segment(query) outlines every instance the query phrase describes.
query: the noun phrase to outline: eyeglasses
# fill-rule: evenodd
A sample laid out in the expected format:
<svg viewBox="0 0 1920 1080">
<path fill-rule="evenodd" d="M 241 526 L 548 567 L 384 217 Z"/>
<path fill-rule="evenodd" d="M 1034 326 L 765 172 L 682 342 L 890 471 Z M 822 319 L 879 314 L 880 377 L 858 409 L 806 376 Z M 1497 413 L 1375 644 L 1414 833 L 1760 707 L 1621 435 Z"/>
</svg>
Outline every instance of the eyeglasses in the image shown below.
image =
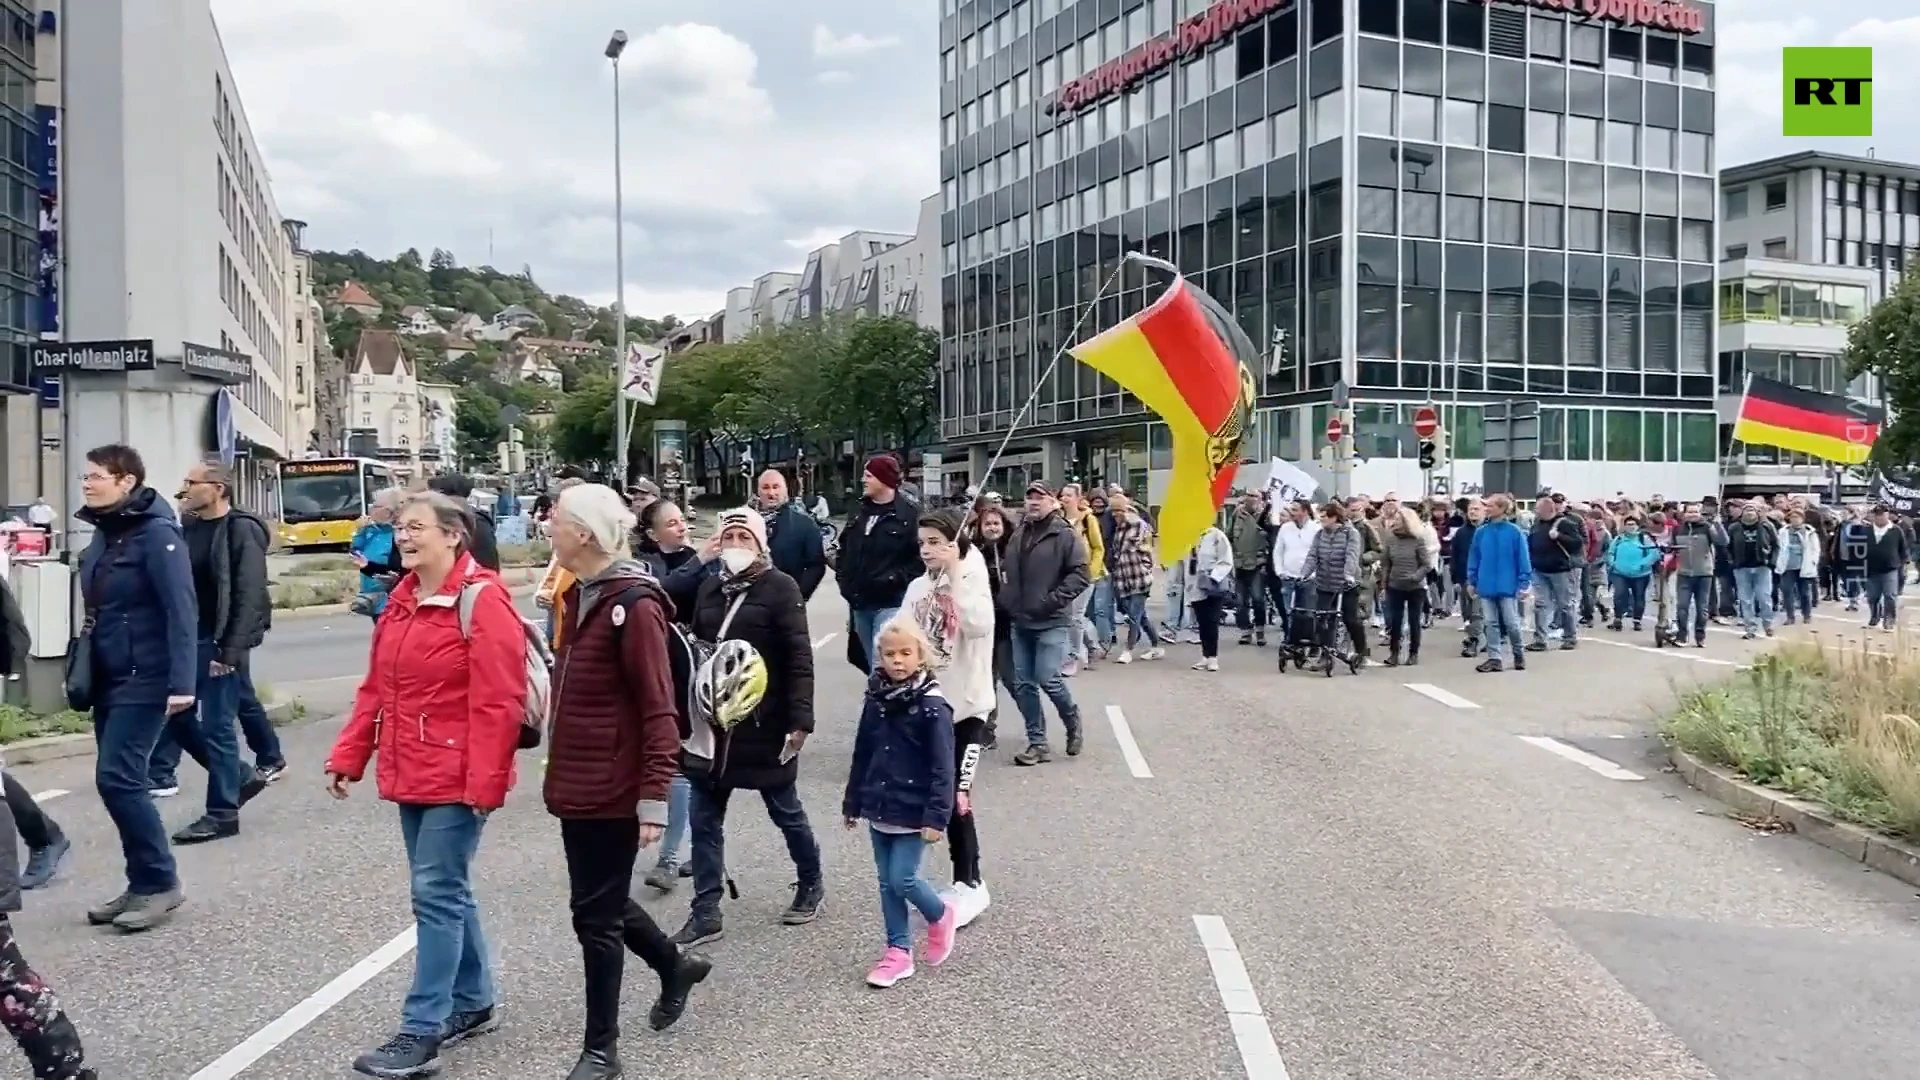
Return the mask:
<svg viewBox="0 0 1920 1080">
<path fill-rule="evenodd" d="M 400 522 L 395 525 L 396 532 L 410 536 L 417 536 L 433 530 L 443 531 L 438 525 L 424 522 Z"/>
<path fill-rule="evenodd" d="M 120 474 L 115 474 L 100 472 L 87 472 L 80 475 L 79 479 L 84 483 L 109 483 L 120 479 Z"/>
</svg>

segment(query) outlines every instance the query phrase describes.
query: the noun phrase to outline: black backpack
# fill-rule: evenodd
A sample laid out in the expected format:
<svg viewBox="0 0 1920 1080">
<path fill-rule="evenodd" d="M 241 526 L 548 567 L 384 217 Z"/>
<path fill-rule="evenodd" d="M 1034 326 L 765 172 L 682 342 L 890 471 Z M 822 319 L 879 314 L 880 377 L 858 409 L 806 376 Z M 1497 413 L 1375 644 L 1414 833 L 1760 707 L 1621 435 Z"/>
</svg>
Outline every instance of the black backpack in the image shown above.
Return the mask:
<svg viewBox="0 0 1920 1080">
<path fill-rule="evenodd" d="M 692 735 L 691 718 L 694 714 L 692 692 L 693 677 L 702 662 L 711 655 L 714 647 L 695 638 L 684 625 L 668 619 L 666 645 L 674 688 L 678 729 L 681 741 L 685 743 Z M 609 602 L 628 608 L 644 591 L 645 586 L 633 586 L 609 598 Z M 625 626 L 623 622 L 616 625 L 616 631 Z"/>
</svg>

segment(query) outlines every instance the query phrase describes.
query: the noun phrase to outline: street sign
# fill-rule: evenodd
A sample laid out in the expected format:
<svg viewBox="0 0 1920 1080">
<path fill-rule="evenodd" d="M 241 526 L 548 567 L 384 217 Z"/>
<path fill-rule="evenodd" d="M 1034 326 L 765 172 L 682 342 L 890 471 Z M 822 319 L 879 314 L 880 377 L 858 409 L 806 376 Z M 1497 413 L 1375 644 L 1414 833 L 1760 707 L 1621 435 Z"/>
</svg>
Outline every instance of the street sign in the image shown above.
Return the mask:
<svg viewBox="0 0 1920 1080">
<path fill-rule="evenodd" d="M 504 426 L 511 427 L 519 423 L 523 413 L 517 406 L 507 405 L 500 410 L 499 419 Z"/>
<path fill-rule="evenodd" d="M 1341 417 L 1337 413 L 1329 417 L 1326 428 L 1326 437 L 1329 444 L 1337 444 L 1341 442 L 1344 435 L 1344 426 Z"/>
<path fill-rule="evenodd" d="M 1413 431 L 1420 440 L 1430 440 L 1439 428 L 1439 414 L 1433 406 L 1425 405 L 1417 408 L 1414 413 L 1412 423 Z"/>
</svg>

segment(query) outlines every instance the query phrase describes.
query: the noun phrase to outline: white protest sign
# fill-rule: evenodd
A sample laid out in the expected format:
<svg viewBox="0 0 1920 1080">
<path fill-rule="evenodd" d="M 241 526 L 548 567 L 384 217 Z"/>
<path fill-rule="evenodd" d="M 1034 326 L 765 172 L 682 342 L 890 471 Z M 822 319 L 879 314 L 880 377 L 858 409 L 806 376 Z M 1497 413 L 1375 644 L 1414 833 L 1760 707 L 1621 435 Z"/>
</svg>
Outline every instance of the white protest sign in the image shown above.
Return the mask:
<svg viewBox="0 0 1920 1080">
<path fill-rule="evenodd" d="M 1265 492 L 1270 506 L 1283 506 L 1302 499 L 1311 500 L 1319 487 L 1319 483 L 1299 468 L 1275 456 L 1270 462 Z"/>
</svg>

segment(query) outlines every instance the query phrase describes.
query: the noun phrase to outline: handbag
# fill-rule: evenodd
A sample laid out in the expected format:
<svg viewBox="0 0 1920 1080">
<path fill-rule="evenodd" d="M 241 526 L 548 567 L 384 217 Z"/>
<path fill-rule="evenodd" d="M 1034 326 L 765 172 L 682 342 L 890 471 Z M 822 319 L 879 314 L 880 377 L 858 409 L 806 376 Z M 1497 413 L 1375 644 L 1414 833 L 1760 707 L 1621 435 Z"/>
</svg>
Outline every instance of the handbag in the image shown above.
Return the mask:
<svg viewBox="0 0 1920 1080">
<path fill-rule="evenodd" d="M 91 710 L 95 705 L 96 681 L 93 667 L 92 636 L 95 627 L 95 614 L 98 604 L 98 581 L 93 591 L 85 588 L 83 579 L 84 616 L 79 632 L 70 640 L 65 662 L 65 688 L 67 703 L 72 710 L 84 712 Z M 121 541 L 116 541 L 103 549 L 100 559 L 108 559 Z M 98 576 L 104 579 L 112 566 L 111 562 L 101 565 Z"/>
</svg>

